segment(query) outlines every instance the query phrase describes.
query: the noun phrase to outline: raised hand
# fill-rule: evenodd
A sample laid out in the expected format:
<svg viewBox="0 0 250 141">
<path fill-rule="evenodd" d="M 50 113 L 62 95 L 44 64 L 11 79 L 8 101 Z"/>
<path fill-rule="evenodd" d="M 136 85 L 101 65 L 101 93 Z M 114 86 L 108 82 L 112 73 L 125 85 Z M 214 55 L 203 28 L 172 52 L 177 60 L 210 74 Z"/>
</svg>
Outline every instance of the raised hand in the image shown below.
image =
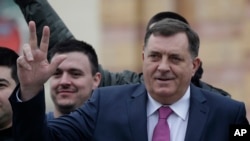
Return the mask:
<svg viewBox="0 0 250 141">
<path fill-rule="evenodd" d="M 48 26 L 44 26 L 43 33 L 39 49 L 37 45 L 36 26 L 33 21 L 29 21 L 29 31 L 30 33 L 29 44 L 25 44 L 23 47 L 23 55 L 20 56 L 17 60 L 18 77 L 19 77 L 21 93 L 21 99 L 24 101 L 31 99 L 32 97 L 36 95 L 43 86 L 43 85 L 55 71 L 58 66 L 66 57 L 63 55 L 59 55 L 54 57 L 51 61 L 51 63 L 48 62 L 47 57 L 48 46 L 49 44 L 50 31 Z"/>
</svg>

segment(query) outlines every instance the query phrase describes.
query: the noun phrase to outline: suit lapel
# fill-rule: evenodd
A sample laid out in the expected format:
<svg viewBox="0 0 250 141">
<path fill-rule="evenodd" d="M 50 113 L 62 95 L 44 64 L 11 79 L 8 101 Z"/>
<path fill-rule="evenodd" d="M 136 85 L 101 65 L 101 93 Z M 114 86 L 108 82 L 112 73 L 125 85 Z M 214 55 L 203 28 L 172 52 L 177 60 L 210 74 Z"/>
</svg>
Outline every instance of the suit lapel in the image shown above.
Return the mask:
<svg viewBox="0 0 250 141">
<path fill-rule="evenodd" d="M 148 140 L 147 133 L 147 114 L 146 110 L 147 98 L 147 93 L 144 85 L 142 83 L 133 93 L 127 103 L 128 111 L 129 124 L 133 141 L 146 141 Z M 209 108 L 206 103 L 206 99 L 203 95 L 199 88 L 194 87 L 196 86 L 191 85 L 191 91 L 190 104 L 189 117 L 185 139 L 185 141 L 200 141 L 202 136 L 207 119 L 209 110 Z"/>
<path fill-rule="evenodd" d="M 200 90 L 201 89 L 195 88 L 195 87 L 191 85 L 191 90 L 190 105 L 189 116 L 185 141 L 199 141 L 201 140 L 201 136 L 205 126 L 206 122 L 208 116 L 209 108 L 206 103 L 206 99 L 205 98 Z"/>
<path fill-rule="evenodd" d="M 129 124 L 133 140 L 134 141 L 146 141 L 148 140 L 147 133 L 147 116 L 146 111 L 147 95 L 146 90 L 143 84 L 141 84 L 133 93 L 130 99 L 129 99 L 127 103 L 128 105 L 128 112 Z"/>
</svg>

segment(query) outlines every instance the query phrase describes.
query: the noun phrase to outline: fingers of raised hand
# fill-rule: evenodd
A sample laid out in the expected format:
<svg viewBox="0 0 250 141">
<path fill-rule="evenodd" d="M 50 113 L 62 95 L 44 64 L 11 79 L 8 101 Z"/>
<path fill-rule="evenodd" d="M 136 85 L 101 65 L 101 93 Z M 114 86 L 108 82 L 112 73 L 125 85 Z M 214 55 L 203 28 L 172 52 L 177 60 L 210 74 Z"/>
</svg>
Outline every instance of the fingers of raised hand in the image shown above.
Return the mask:
<svg viewBox="0 0 250 141">
<path fill-rule="evenodd" d="M 37 42 L 36 27 L 36 25 L 34 21 L 30 21 L 29 24 L 29 30 L 30 36 L 29 41 L 31 48 L 31 50 L 33 50 L 37 49 L 37 44 L 38 46 Z M 50 32 L 50 30 L 48 26 L 44 26 L 43 31 L 43 32 L 40 45 L 40 50 L 44 52 L 45 53 L 47 53 L 48 48 L 49 44 Z"/>
<path fill-rule="evenodd" d="M 22 55 L 18 57 L 17 61 L 17 65 L 20 69 L 21 68 L 28 70 L 31 70 L 32 68 L 25 58 L 25 57 L 26 56 Z"/>
<path fill-rule="evenodd" d="M 43 31 L 42 39 L 41 40 L 40 47 L 41 51 L 45 52 L 46 54 L 47 52 L 49 44 L 50 32 L 50 31 L 48 26 L 44 26 Z"/>
<path fill-rule="evenodd" d="M 32 49 L 36 49 L 37 47 L 37 40 L 36 29 L 36 25 L 34 21 L 30 21 L 29 24 L 29 32 L 30 36 L 29 41 L 31 48 Z"/>
<path fill-rule="evenodd" d="M 27 61 L 33 61 L 34 59 L 31 48 L 29 44 L 24 44 L 23 49 L 23 54 L 24 56 Z"/>
<path fill-rule="evenodd" d="M 51 72 L 54 72 L 58 67 L 67 57 L 66 55 L 58 55 L 52 58 L 50 68 Z"/>
</svg>

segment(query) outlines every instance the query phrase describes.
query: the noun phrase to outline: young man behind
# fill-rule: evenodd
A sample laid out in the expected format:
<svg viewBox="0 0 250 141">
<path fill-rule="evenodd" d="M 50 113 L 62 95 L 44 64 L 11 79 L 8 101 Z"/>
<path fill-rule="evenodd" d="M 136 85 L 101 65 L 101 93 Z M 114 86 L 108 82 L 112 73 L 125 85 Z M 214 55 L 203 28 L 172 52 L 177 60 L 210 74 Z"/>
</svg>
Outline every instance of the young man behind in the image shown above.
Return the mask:
<svg viewBox="0 0 250 141">
<path fill-rule="evenodd" d="M 63 115 L 68 114 L 81 106 L 90 96 L 93 90 L 98 87 L 99 83 L 100 83 L 101 75 L 98 71 L 98 58 L 95 51 L 92 46 L 84 42 L 72 39 L 73 40 L 67 40 L 62 42 L 58 44 L 50 50 L 48 58 L 49 62 L 56 56 L 62 54 L 68 57 L 60 64 L 56 70 L 56 71 L 50 78 L 50 92 L 53 103 L 55 108 L 53 112 L 49 112 L 47 115 L 47 119 L 53 119 Z"/>
</svg>

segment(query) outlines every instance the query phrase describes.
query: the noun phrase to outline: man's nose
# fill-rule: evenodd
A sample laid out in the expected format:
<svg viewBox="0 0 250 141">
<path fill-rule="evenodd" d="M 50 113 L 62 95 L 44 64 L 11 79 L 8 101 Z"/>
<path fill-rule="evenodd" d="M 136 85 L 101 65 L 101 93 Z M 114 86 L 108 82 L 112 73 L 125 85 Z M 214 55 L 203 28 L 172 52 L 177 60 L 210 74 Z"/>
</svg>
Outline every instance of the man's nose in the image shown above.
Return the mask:
<svg viewBox="0 0 250 141">
<path fill-rule="evenodd" d="M 63 73 L 60 79 L 60 84 L 65 84 L 63 85 L 67 84 L 71 84 L 71 80 L 69 75 L 67 73 Z"/>
<path fill-rule="evenodd" d="M 170 67 L 168 59 L 163 57 L 159 63 L 158 68 L 158 70 L 163 72 L 171 70 L 170 69 Z"/>
</svg>

